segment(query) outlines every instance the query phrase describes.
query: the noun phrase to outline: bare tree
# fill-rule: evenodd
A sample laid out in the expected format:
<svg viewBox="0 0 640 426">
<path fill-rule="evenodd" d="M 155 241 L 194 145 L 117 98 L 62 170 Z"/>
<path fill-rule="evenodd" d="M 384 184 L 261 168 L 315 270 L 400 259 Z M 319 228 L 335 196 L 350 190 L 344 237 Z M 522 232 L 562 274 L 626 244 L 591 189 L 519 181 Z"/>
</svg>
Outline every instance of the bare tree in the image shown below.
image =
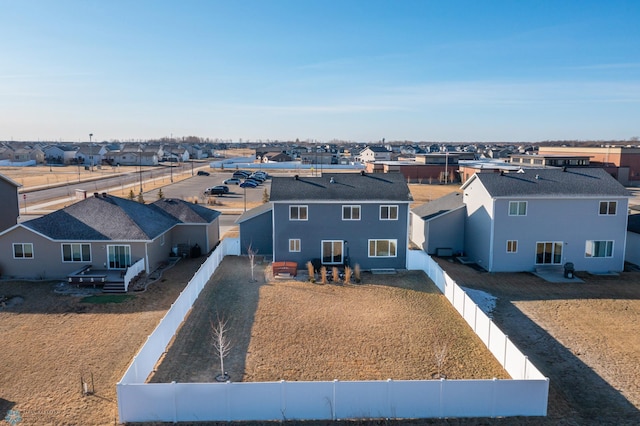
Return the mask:
<svg viewBox="0 0 640 426">
<path fill-rule="evenodd" d="M 434 356 L 437 368 L 437 378 L 446 378 L 446 375 L 442 374 L 442 370 L 446 361 L 447 353 L 448 349 L 447 347 L 447 343 L 441 340 L 433 345 L 434 351 Z"/>
<path fill-rule="evenodd" d="M 247 249 L 247 253 L 250 261 L 251 273 L 251 282 L 255 282 L 256 281 L 254 277 L 255 261 L 255 255 L 257 254 L 258 250 L 253 249 L 251 243 Z"/>
<path fill-rule="evenodd" d="M 210 320 L 211 327 L 211 331 L 213 339 L 214 354 L 219 359 L 220 365 L 220 374 L 216 376 L 216 381 L 226 381 L 230 378 L 224 368 L 224 359 L 229 353 L 232 347 L 231 342 L 228 337 L 228 320 L 223 317 L 222 318 L 218 316 L 216 321 Z"/>
</svg>

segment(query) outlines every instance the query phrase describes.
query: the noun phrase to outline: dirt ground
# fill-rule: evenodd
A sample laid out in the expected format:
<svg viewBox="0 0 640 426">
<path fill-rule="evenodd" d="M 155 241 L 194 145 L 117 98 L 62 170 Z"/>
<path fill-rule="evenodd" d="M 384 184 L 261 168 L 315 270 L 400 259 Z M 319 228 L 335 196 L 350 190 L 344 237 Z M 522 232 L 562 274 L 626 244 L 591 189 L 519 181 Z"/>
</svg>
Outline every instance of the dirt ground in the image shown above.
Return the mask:
<svg viewBox="0 0 640 426">
<path fill-rule="evenodd" d="M 429 419 L 412 421 L 346 422 L 341 424 L 380 424 L 531 425 L 640 424 L 640 346 L 640 272 L 626 272 L 617 277 L 580 276 L 585 283 L 567 284 L 548 283 L 530 274 L 487 274 L 459 264 L 438 259 L 443 268 L 464 286 L 483 290 L 499 297 L 493 318 L 518 346 L 550 380 L 549 415 L 544 418 L 469 419 Z M 21 425 L 113 425 L 117 420 L 115 385 L 126 369 L 131 359 L 197 268 L 199 261 L 187 260 L 166 271 L 161 281 L 151 285 L 147 291 L 119 304 L 96 304 L 80 303 L 81 297 L 54 294 L 55 283 L 22 283 L 0 282 L 0 295 L 22 297 L 22 303 L 0 308 L 0 333 L 3 343 L 0 355 L 0 415 L 12 409 L 21 414 Z M 302 289 L 284 282 L 269 286 L 263 282 L 251 283 L 243 277 L 244 285 L 237 288 L 233 297 L 242 298 L 244 290 L 252 284 L 254 294 L 264 290 L 277 296 L 279 288 L 302 294 L 311 287 L 324 301 L 332 297 L 331 290 L 363 293 L 364 287 L 343 288 L 305 284 Z M 80 381 L 82 374 L 88 379 L 93 374 L 95 395 L 82 396 Z M 259 353 L 247 356 L 246 364 L 254 369 L 262 365 Z M 229 372 L 244 371 L 245 366 L 227 363 Z M 336 425 L 329 422 L 305 422 L 305 426 Z M 258 317 L 258 307 L 253 305 L 257 321 L 270 321 L 269 317 Z M 419 301 L 433 297 L 429 291 L 423 291 Z M 218 362 L 211 356 L 211 371 Z M 318 310 L 312 303 L 307 303 L 310 309 Z M 208 329 L 203 329 L 201 338 L 208 334 Z M 431 367 L 422 374 L 432 373 Z M 237 344 L 250 346 L 246 341 Z"/>
<path fill-rule="evenodd" d="M 305 275 L 296 280 L 265 280 L 265 264 L 256 265 L 255 282 L 251 279 L 249 262 L 246 257 L 227 257 L 199 298 L 153 378 L 152 382 L 212 382 L 221 371 L 212 346 L 211 322 L 224 317 L 229 323 L 227 338 L 235 344 L 225 360 L 225 369 L 234 381 L 304 381 L 412 379 L 431 379 L 442 374 L 451 379 L 476 379 L 509 378 L 507 374 L 424 273 L 417 271 L 401 271 L 396 274 L 378 275 L 363 272 L 361 284 L 313 284 L 307 281 Z M 444 357 L 439 367 L 435 357 L 444 350 Z"/>
<path fill-rule="evenodd" d="M 14 410 L 21 416 L 21 425 L 114 425 L 117 420 L 116 386 L 133 357 L 204 259 L 184 259 L 172 268 L 165 271 L 161 279 L 148 287 L 147 291 L 138 293 L 121 303 L 98 304 L 81 302 L 82 297 L 91 291 L 60 294 L 53 290 L 62 290 L 58 282 L 16 282 L 0 281 L 0 296 L 10 298 L 0 305 L 0 336 L 2 343 L 0 354 L 0 425 L 9 409 Z M 93 385 L 96 394 L 83 396 L 81 390 L 81 377 Z"/>
</svg>

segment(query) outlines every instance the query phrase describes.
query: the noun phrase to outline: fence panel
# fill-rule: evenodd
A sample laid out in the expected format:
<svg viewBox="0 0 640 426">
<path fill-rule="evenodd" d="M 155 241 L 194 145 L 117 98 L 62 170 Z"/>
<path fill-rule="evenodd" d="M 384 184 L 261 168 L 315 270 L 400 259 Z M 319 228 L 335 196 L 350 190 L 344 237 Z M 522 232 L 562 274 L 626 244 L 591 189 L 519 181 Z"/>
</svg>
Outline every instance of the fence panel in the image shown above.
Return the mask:
<svg viewBox="0 0 640 426">
<path fill-rule="evenodd" d="M 389 381 L 389 402 L 391 418 L 432 418 L 440 416 L 441 398 L 441 386 L 440 381 L 434 380 L 429 381 Z"/>
<path fill-rule="evenodd" d="M 492 415 L 493 400 L 492 381 L 482 380 L 441 380 L 442 390 L 441 396 L 442 400 L 442 409 L 439 417 L 488 417 Z"/>
<path fill-rule="evenodd" d="M 547 412 L 548 394 L 548 379 L 541 380 L 495 380 L 494 416 L 546 416 Z"/>
<path fill-rule="evenodd" d="M 173 383 L 170 388 L 175 394 L 175 419 L 172 421 L 189 422 L 201 421 L 205 418 L 208 421 L 230 421 L 228 388 L 228 384 L 220 383 Z"/>
<path fill-rule="evenodd" d="M 173 421 L 175 414 L 174 394 L 171 384 L 117 384 L 119 419 L 121 423 L 130 422 L 162 422 Z"/>
<path fill-rule="evenodd" d="M 283 410 L 283 418 L 289 420 L 303 420 L 307 419 L 326 420 L 330 420 L 334 418 L 334 406 L 333 402 L 334 384 L 331 382 L 282 382 Z"/>
<path fill-rule="evenodd" d="M 368 418 L 389 418 L 391 415 L 389 408 L 389 391 L 387 382 L 381 381 L 355 382 L 343 382 L 335 381 L 335 388 L 334 410 L 337 419 Z"/>
<path fill-rule="evenodd" d="M 229 421 L 278 420 L 282 419 L 281 385 L 278 381 L 269 383 L 236 383 L 228 384 L 229 390 Z"/>
</svg>

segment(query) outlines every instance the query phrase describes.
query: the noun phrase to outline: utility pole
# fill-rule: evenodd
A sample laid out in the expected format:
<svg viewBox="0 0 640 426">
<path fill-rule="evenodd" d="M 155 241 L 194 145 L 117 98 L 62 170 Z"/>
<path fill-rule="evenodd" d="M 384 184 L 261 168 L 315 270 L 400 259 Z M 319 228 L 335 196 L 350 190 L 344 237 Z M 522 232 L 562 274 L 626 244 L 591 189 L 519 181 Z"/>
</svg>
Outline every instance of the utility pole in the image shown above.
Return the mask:
<svg viewBox="0 0 640 426">
<path fill-rule="evenodd" d="M 89 147 L 89 157 L 90 167 L 90 171 L 91 173 L 93 169 L 93 165 L 92 146 L 92 138 L 93 134 L 91 132 L 89 135 L 90 142 Z"/>
</svg>

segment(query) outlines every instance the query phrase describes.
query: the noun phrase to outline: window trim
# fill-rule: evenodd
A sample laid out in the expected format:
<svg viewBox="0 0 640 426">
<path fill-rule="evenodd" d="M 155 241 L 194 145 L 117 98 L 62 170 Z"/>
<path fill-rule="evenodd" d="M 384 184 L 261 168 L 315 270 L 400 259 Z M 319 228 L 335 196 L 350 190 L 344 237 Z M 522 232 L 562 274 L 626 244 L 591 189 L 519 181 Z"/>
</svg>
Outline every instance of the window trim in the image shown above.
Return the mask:
<svg viewBox="0 0 640 426">
<path fill-rule="evenodd" d="M 34 247 L 33 243 L 12 243 L 13 259 L 34 259 L 35 257 L 34 251 Z M 16 248 L 17 246 L 21 246 L 21 250 L 22 256 L 16 256 Z M 30 246 L 31 250 L 30 251 L 31 256 L 26 256 L 25 253 L 26 253 L 25 248 L 26 246 Z"/>
<path fill-rule="evenodd" d="M 395 220 L 397 221 L 399 217 L 399 206 L 397 205 L 380 205 L 379 214 L 379 220 Z M 383 218 L 383 209 L 387 208 L 387 218 Z M 392 209 L 395 210 L 395 217 L 391 217 L 391 213 Z"/>
<path fill-rule="evenodd" d="M 518 251 L 518 240 L 507 240 L 506 243 L 506 253 L 511 253 L 509 254 L 517 253 Z"/>
<path fill-rule="evenodd" d="M 85 243 L 61 243 L 61 255 L 63 263 L 75 263 L 90 262 L 92 261 L 92 257 L 91 244 Z M 79 246 L 80 250 L 80 254 L 81 260 L 73 260 L 73 246 Z M 71 253 L 71 260 L 65 260 L 64 247 L 69 246 L 71 250 L 70 255 Z M 89 249 L 89 260 L 85 260 L 83 257 L 83 246 L 87 246 Z"/>
<path fill-rule="evenodd" d="M 508 211 L 508 215 L 511 216 L 527 216 L 528 206 L 528 202 L 523 200 L 519 200 L 521 201 L 509 201 Z M 515 214 L 512 213 L 512 205 L 517 205 Z M 520 215 L 520 206 L 524 206 L 524 213 Z"/>
<path fill-rule="evenodd" d="M 293 253 L 294 252 L 301 252 L 301 239 L 297 238 L 291 238 L 293 239 L 289 239 L 289 252 Z M 293 248 L 292 246 L 293 243 Z"/>
<path fill-rule="evenodd" d="M 344 248 L 344 240 L 321 240 L 321 260 L 322 264 L 327 265 L 340 265 L 344 264 L 345 255 Z M 340 243 L 341 247 L 340 260 L 339 262 L 325 262 L 324 259 L 325 259 L 324 246 L 325 243 L 331 243 L 333 248 L 333 243 Z M 335 257 L 332 251 L 331 256 L 332 260 Z"/>
<path fill-rule="evenodd" d="M 359 205 L 342 205 L 342 220 L 345 221 L 357 221 L 361 220 L 361 206 Z M 345 217 L 345 209 L 349 209 L 350 217 L 348 218 Z M 357 213 L 358 217 L 354 220 L 353 215 L 354 210 L 358 212 Z"/>
<path fill-rule="evenodd" d="M 397 239 L 390 239 L 379 238 L 375 239 L 368 239 L 368 258 L 398 258 L 398 246 Z M 379 241 L 383 241 L 389 243 L 389 252 L 391 252 L 391 247 L 393 247 L 394 251 L 393 255 L 389 254 L 390 255 L 380 255 L 376 253 L 378 253 L 378 249 L 377 245 Z M 372 255 L 371 248 L 372 241 L 375 245 L 375 253 Z"/>
<path fill-rule="evenodd" d="M 308 221 L 309 214 L 308 213 L 308 205 L 289 205 L 289 220 L 292 221 Z M 298 214 L 296 219 L 292 215 L 292 210 L 293 208 L 297 208 Z M 301 219 L 300 216 L 300 210 L 304 208 L 305 214 L 305 218 Z"/>
<path fill-rule="evenodd" d="M 586 240 L 585 245 L 585 258 L 614 258 L 614 240 Z M 600 256 L 594 255 L 596 243 L 605 243 L 605 256 Z M 589 249 L 591 249 L 591 254 L 589 253 Z M 611 253 L 607 256 L 606 253 Z"/>
<path fill-rule="evenodd" d="M 617 215 L 617 203 L 619 203 L 615 200 L 603 200 L 599 202 L 598 216 L 613 216 Z M 614 212 L 610 213 L 611 206 L 615 207 L 614 208 Z M 602 210 L 603 206 L 607 206 L 605 208 L 605 213 L 602 213 Z"/>
</svg>

